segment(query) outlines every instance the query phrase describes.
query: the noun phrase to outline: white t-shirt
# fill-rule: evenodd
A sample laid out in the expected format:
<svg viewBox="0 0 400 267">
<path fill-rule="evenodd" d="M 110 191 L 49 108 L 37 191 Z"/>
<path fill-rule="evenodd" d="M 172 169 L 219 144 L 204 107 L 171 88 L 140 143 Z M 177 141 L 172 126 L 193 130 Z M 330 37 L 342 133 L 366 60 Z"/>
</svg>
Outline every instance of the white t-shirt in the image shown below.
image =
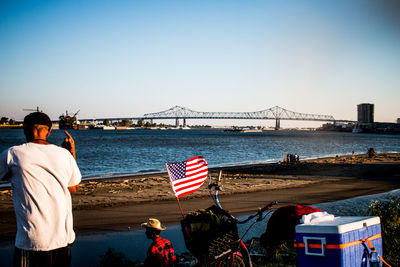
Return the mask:
<svg viewBox="0 0 400 267">
<path fill-rule="evenodd" d="M 81 180 L 81 174 L 75 160 L 69 151 L 63 148 L 53 145 L 47 145 L 32 143 L 26 143 L 21 145 L 12 147 L 4 151 L 0 155 L 0 178 L 5 176 L 9 171 L 9 180 L 12 186 L 14 207 L 17 221 L 17 231 L 15 243 L 16 247 L 24 250 L 47 251 L 67 246 L 75 241 L 75 234 L 73 230 L 73 225 L 71 197 L 68 187 L 78 185 Z"/>
</svg>

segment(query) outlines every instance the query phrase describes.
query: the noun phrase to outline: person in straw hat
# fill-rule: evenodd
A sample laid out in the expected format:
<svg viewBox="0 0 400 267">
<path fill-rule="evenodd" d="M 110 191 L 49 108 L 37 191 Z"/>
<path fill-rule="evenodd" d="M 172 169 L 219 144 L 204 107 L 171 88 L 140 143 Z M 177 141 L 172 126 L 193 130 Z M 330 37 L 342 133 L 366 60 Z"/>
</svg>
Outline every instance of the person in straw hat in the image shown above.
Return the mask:
<svg viewBox="0 0 400 267">
<path fill-rule="evenodd" d="M 142 224 L 141 226 L 147 228 L 145 233 L 148 239 L 150 239 L 153 241 L 149 248 L 147 252 L 147 256 L 144 263 L 144 266 L 148 266 L 157 267 L 157 266 L 164 267 L 175 266 L 176 262 L 176 257 L 172 245 L 170 241 L 161 237 L 160 232 L 166 229 L 165 225 L 164 227 L 159 220 L 154 218 L 149 218 L 147 222 Z"/>
</svg>

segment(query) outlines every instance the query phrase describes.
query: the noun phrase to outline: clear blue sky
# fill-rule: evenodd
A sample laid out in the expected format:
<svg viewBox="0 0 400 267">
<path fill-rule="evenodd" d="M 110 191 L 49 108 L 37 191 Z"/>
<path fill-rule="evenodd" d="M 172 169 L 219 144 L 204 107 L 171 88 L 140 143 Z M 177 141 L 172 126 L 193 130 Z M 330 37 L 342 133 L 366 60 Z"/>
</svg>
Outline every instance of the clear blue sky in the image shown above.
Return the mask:
<svg viewBox="0 0 400 267">
<path fill-rule="evenodd" d="M 394 122 L 400 115 L 400 5 L 398 1 L 349 0 L 329 1 L 308 0 L 280 1 L 265 0 L 259 1 L 212 0 L 192 1 L 99 1 L 8 1 L 0 0 L 0 115 L 21 120 L 27 113 L 21 109 L 39 107 L 55 119 L 66 110 L 74 112 L 80 109 L 79 118 L 140 116 L 146 113 L 162 111 L 176 105 L 184 106 L 199 111 L 256 111 L 278 106 L 298 112 L 333 115 L 337 119 L 356 119 L 356 105 L 360 103 L 375 103 L 375 120 Z"/>
</svg>

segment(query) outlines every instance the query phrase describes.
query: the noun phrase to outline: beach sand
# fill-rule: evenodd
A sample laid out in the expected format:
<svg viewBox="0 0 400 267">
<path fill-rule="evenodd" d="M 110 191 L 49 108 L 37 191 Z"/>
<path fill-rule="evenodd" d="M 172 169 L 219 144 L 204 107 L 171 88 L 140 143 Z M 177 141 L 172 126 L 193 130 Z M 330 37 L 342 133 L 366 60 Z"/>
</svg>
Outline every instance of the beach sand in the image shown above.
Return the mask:
<svg viewBox="0 0 400 267">
<path fill-rule="evenodd" d="M 220 194 L 220 201 L 225 209 L 236 215 L 247 214 L 252 212 L 274 200 L 278 201 L 278 206 L 293 204 L 307 205 L 344 199 L 364 195 L 379 193 L 400 188 L 400 154 L 380 154 L 370 159 L 367 155 L 352 155 L 301 161 L 295 164 L 281 163 L 245 165 L 210 169 L 211 176 L 216 178 L 220 169 L 222 170 L 222 180 L 223 190 Z M 162 173 L 96 180 L 83 181 L 79 190 L 73 197 L 74 228 L 78 234 L 131 229 L 137 228 L 150 217 L 159 218 L 165 225 L 179 223 L 182 217 L 178 204 L 173 194 L 167 173 Z M 16 229 L 15 218 L 12 201 L 11 190 L 4 189 L 0 191 L 0 241 L 14 240 Z M 208 180 L 197 192 L 180 198 L 180 203 L 185 214 L 195 210 L 210 207 L 213 203 L 207 188 Z"/>
</svg>

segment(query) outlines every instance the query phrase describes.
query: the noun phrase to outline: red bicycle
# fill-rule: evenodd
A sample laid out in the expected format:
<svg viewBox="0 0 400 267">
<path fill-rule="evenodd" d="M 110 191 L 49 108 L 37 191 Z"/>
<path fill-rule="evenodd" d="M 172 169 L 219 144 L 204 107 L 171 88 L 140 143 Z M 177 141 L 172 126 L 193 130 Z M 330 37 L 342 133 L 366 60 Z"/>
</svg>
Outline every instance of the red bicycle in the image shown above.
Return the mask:
<svg viewBox="0 0 400 267">
<path fill-rule="evenodd" d="M 268 211 L 271 212 L 272 206 L 276 204 L 276 200 L 270 203 L 249 216 L 245 220 L 240 220 L 222 208 L 221 204 L 218 198 L 218 193 L 221 189 L 219 185 L 223 171 L 220 171 L 217 181 L 213 183 L 211 178 L 208 186 L 210 194 L 216 204 L 204 210 L 198 210 L 187 215 L 181 222 L 182 231 L 184 236 L 185 244 L 188 250 L 198 259 L 200 266 L 231 267 L 252 267 L 252 261 L 248 250 L 242 239 L 254 223 L 250 225 L 243 236 L 239 237 L 237 224 L 243 224 L 257 217 L 255 222 L 263 220 L 264 212 Z"/>
</svg>

